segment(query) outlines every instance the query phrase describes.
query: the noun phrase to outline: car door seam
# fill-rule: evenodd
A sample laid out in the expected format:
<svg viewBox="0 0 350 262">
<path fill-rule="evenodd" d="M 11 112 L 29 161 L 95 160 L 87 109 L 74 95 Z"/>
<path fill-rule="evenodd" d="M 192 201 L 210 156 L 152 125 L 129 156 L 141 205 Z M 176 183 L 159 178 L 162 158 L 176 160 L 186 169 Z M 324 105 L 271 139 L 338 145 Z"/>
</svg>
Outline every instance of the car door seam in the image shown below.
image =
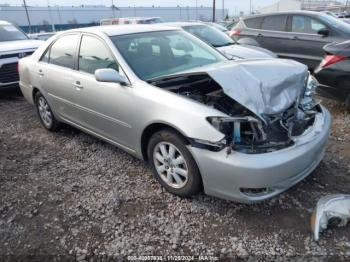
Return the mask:
<svg viewBox="0 0 350 262">
<path fill-rule="evenodd" d="M 103 114 L 87 108 L 71 102 L 69 101 L 56 96 L 50 93 L 48 93 L 48 94 L 56 99 L 60 100 L 73 106 L 77 108 L 85 111 L 96 115 L 104 118 L 117 124 L 119 124 L 125 127 L 130 128 L 131 128 L 131 124 L 130 126 L 129 124 L 114 118 L 107 116 Z"/>
</svg>

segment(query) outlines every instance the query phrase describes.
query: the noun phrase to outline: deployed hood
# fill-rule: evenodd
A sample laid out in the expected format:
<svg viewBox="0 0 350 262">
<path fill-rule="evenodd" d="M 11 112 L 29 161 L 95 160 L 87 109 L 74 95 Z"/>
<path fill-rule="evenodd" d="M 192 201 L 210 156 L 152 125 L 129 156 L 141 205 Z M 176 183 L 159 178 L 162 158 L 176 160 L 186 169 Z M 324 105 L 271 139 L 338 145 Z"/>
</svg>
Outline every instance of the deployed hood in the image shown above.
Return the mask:
<svg viewBox="0 0 350 262">
<path fill-rule="evenodd" d="M 248 60 L 229 63 L 216 67 L 208 68 L 207 72 L 223 89 L 225 94 L 246 107 L 257 115 L 267 114 L 267 115 L 279 113 L 290 107 L 296 100 L 302 91 L 307 79 L 308 71 L 306 66 L 295 61 L 280 59 L 269 59 L 267 60 Z"/>
<path fill-rule="evenodd" d="M 257 58 L 255 59 L 266 58 L 276 58 L 276 56 L 271 52 L 261 48 L 261 49 L 249 46 L 246 46 L 235 44 L 227 46 L 220 47 L 216 48 L 229 59 L 235 59 L 237 58 L 246 59 Z"/>
<path fill-rule="evenodd" d="M 28 39 L 28 40 L 8 41 L 0 42 L 0 53 L 8 53 L 20 51 L 32 50 L 36 50 L 44 41 L 34 40 Z"/>
</svg>

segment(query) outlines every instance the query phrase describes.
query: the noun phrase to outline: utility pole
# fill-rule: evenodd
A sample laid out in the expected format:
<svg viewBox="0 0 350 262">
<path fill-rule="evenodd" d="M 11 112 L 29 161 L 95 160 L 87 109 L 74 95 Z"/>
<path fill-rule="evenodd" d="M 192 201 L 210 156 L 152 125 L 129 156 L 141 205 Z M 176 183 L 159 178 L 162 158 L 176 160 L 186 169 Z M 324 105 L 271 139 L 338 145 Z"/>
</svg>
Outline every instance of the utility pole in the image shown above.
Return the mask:
<svg viewBox="0 0 350 262">
<path fill-rule="evenodd" d="M 225 20 L 225 0 L 222 0 L 222 10 L 223 8 L 222 13 L 222 20 Z"/>
<path fill-rule="evenodd" d="M 115 18 L 115 9 L 114 2 L 115 1 L 111 0 L 112 2 L 112 6 L 113 18 Z"/>
<path fill-rule="evenodd" d="M 249 8 L 250 12 L 250 16 L 252 13 L 252 0 L 250 0 L 250 10 Z"/>
<path fill-rule="evenodd" d="M 23 2 L 26 14 L 29 27 L 29 33 L 31 33 L 32 32 L 30 19 L 27 7 L 26 2 L 27 1 L 23 0 Z"/>
<path fill-rule="evenodd" d="M 47 0 L 49 11 L 50 21 L 51 19 L 52 32 L 53 32 L 57 31 L 55 29 L 55 25 L 53 20 L 53 16 L 52 16 L 50 4 L 49 0 Z"/>
<path fill-rule="evenodd" d="M 212 20 L 214 23 L 216 19 L 215 18 L 216 4 L 216 0 L 213 0 L 213 11 Z"/>
<path fill-rule="evenodd" d="M 196 11 L 195 9 L 196 13 L 196 21 L 198 21 L 198 0 L 196 0 Z"/>
</svg>

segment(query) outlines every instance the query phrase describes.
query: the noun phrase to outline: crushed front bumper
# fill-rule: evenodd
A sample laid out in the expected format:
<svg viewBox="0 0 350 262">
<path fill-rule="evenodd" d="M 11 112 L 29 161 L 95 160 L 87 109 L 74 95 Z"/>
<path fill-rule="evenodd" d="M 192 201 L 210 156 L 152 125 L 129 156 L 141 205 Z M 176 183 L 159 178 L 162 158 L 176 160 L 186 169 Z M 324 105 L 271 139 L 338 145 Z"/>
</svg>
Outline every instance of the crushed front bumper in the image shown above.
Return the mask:
<svg viewBox="0 0 350 262">
<path fill-rule="evenodd" d="M 206 194 L 240 202 L 247 203 L 257 202 L 265 200 L 277 195 L 286 190 L 306 177 L 314 170 L 323 158 L 331 127 L 331 116 L 329 112 L 326 108 L 322 107 L 322 112 L 317 114 L 314 125 L 307 130 L 304 134 L 294 139 L 295 144 L 288 148 L 269 153 L 257 154 L 245 154 L 233 151 L 230 155 L 225 149 L 219 152 L 215 152 L 204 149 L 189 147 L 197 163 L 203 179 L 204 190 Z"/>
</svg>

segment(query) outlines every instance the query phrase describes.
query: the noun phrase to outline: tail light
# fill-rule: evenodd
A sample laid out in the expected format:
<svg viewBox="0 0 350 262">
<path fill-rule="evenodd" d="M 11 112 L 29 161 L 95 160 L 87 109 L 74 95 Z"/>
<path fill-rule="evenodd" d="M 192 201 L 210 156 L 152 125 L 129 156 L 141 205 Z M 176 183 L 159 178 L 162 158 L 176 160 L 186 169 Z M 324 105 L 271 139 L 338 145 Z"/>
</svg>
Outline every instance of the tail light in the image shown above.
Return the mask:
<svg viewBox="0 0 350 262">
<path fill-rule="evenodd" d="M 320 65 L 321 68 L 323 68 L 327 67 L 331 65 L 347 59 L 347 57 L 339 55 L 326 55 Z"/>
<path fill-rule="evenodd" d="M 230 32 L 230 36 L 233 37 L 231 36 L 236 36 L 240 35 L 241 31 L 241 29 L 237 28 L 236 29 L 232 29 Z"/>
</svg>

